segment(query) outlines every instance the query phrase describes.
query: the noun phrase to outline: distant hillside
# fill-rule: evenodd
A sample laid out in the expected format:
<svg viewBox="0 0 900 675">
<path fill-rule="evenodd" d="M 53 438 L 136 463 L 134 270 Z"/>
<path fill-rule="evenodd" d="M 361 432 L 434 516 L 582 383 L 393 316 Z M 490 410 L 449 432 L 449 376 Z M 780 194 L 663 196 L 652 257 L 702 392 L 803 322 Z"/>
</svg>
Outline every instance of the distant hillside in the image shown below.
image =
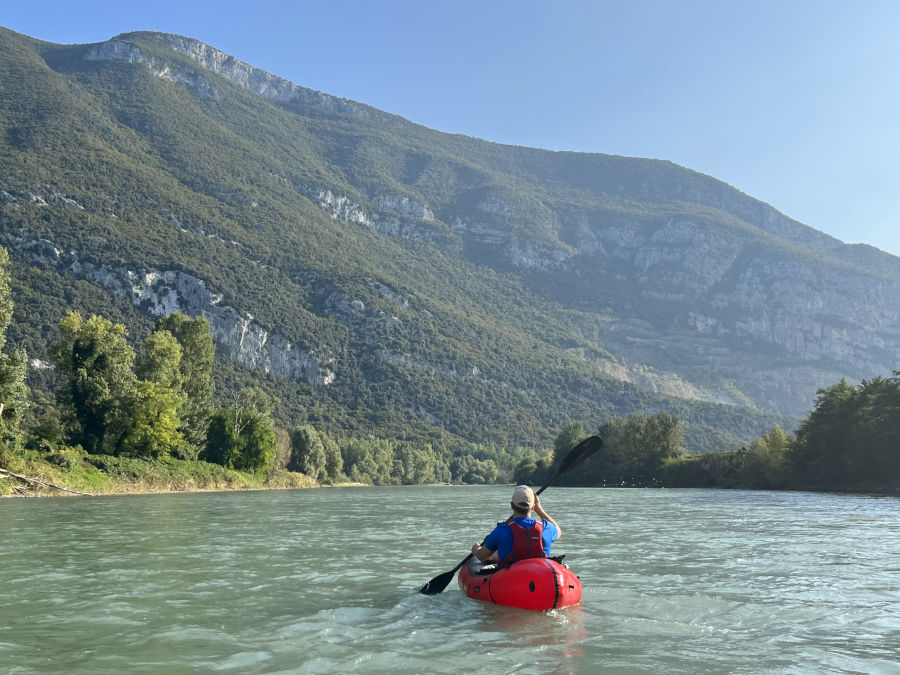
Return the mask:
<svg viewBox="0 0 900 675">
<path fill-rule="evenodd" d="M 25 345 L 34 360 L 33 382 L 46 387 L 53 376 L 42 368 L 59 319 L 70 307 L 125 323 L 135 341 L 148 333 L 155 317 L 177 311 L 209 317 L 217 346 L 217 381 L 221 397 L 252 381 L 279 397 L 278 417 L 287 425 L 308 421 L 330 431 L 425 439 L 452 437 L 487 443 L 539 445 L 573 419 L 593 429 L 613 415 L 668 409 L 685 420 L 687 443 L 693 449 L 736 447 L 778 423 L 788 428 L 810 408 L 816 389 L 840 380 L 868 378 L 900 367 L 900 260 L 870 247 L 845 245 L 708 176 L 662 161 L 512 147 L 435 131 L 365 105 L 298 86 L 187 37 L 131 32 L 96 45 L 54 45 L 0 29 L 0 240 L 13 259 L 15 313 L 10 339 Z"/>
</svg>

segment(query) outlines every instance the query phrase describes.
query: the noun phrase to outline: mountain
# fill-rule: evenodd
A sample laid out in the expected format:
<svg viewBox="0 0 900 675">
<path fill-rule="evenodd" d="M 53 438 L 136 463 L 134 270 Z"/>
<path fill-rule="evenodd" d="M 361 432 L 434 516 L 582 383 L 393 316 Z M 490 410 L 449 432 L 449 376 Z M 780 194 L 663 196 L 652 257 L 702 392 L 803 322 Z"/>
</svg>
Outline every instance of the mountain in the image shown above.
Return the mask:
<svg viewBox="0 0 900 675">
<path fill-rule="evenodd" d="M 668 409 L 685 420 L 687 446 L 699 450 L 738 446 L 777 423 L 789 428 L 809 409 L 818 387 L 892 372 L 900 355 L 900 259 L 868 246 L 848 245 L 795 221 L 720 181 L 665 161 L 515 147 L 436 131 L 360 103 L 308 89 L 262 71 L 191 38 L 159 33 L 126 33 L 100 44 L 56 46 L 0 28 L 0 243 L 10 249 L 16 310 L 9 340 L 25 345 L 32 358 L 32 383 L 42 392 L 53 382 L 45 357 L 60 317 L 71 308 L 124 322 L 135 342 L 147 335 L 156 317 L 176 311 L 209 317 L 217 345 L 217 390 L 225 399 L 245 384 L 257 383 L 278 398 L 277 415 L 286 426 L 306 421 L 337 433 L 538 445 L 574 419 L 594 428 L 611 416 Z"/>
</svg>

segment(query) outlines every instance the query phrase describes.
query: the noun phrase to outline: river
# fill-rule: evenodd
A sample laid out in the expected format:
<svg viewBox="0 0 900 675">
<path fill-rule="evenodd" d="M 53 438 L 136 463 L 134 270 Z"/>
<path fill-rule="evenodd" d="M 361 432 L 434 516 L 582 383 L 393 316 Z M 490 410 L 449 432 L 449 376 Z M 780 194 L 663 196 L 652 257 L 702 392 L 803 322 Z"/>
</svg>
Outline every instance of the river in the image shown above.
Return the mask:
<svg viewBox="0 0 900 675">
<path fill-rule="evenodd" d="M 508 511 L 509 487 L 402 487 L 0 500 L 0 671 L 7 673 L 176 673 L 187 672 L 280 673 L 388 672 L 649 673 L 900 673 L 900 499 L 824 494 L 701 490 L 587 489 L 552 488 L 543 495 L 544 505 L 564 529 L 553 554 L 563 553 L 584 584 L 583 606 L 541 614 L 505 608 L 466 599 L 453 582 L 442 595 L 424 596 L 416 592 L 430 578 L 453 567 Z"/>
</svg>

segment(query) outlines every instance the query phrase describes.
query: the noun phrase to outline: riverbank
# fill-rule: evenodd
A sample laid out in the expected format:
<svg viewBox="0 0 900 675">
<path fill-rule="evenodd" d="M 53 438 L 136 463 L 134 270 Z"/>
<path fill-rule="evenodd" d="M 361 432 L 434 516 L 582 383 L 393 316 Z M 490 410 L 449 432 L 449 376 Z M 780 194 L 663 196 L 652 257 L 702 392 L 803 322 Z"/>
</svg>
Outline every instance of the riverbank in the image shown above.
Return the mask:
<svg viewBox="0 0 900 675">
<path fill-rule="evenodd" d="M 27 452 L 24 456 L 14 456 L 7 471 L 0 475 L 0 497 L 69 496 L 75 494 L 106 495 L 243 490 L 288 489 L 320 487 L 318 482 L 306 475 L 279 469 L 267 474 L 255 474 L 238 471 L 202 461 L 180 460 L 172 458 L 148 459 L 79 454 Z"/>
</svg>

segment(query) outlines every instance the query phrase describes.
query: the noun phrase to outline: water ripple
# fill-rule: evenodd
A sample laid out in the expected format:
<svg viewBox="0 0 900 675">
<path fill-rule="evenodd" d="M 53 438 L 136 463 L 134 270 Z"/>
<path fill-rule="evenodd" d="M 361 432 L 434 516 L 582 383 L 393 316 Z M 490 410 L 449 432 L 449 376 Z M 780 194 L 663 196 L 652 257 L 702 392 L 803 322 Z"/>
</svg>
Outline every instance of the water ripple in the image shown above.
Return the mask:
<svg viewBox="0 0 900 675">
<path fill-rule="evenodd" d="M 442 595 L 422 596 L 415 591 L 431 577 L 454 566 L 505 514 L 507 488 L 418 487 L 0 501 L 0 659 L 5 673 L 258 672 L 277 673 L 392 672 L 453 673 L 481 668 L 517 673 L 620 672 L 715 673 L 900 672 L 900 584 L 898 499 L 834 495 L 686 490 L 555 489 L 543 496 L 546 508 L 560 520 L 566 534 L 553 551 L 565 554 L 585 586 L 583 606 L 539 614 L 468 601 L 452 584 Z"/>
</svg>

